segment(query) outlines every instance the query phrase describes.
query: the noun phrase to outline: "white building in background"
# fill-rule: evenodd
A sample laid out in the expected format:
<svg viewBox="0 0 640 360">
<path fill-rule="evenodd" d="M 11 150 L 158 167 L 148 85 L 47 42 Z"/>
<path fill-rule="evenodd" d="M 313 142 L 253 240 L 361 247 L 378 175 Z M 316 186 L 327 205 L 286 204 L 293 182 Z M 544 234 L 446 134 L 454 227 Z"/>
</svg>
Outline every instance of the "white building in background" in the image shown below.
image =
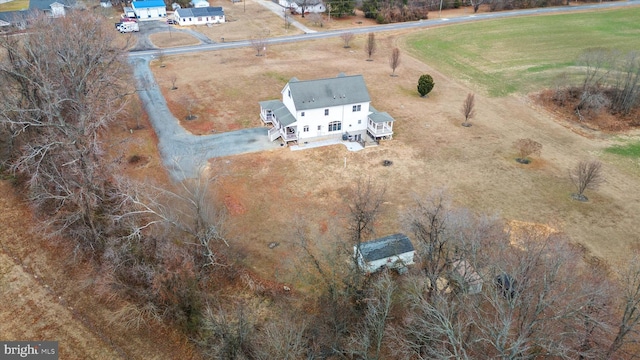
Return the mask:
<svg viewBox="0 0 640 360">
<path fill-rule="evenodd" d="M 225 15 L 222 7 L 201 7 L 199 8 L 182 8 L 175 11 L 174 16 L 175 21 L 181 26 L 196 25 L 217 24 L 225 22 Z"/>
</svg>

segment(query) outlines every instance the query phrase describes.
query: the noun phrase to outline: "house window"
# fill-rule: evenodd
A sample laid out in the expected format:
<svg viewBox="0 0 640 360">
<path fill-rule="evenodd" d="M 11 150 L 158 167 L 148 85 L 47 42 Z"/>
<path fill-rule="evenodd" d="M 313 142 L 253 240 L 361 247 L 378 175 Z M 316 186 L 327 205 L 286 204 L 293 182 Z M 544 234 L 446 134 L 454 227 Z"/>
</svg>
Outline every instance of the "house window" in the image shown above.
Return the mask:
<svg viewBox="0 0 640 360">
<path fill-rule="evenodd" d="M 305 116 L 305 112 L 301 112 L 301 117 L 304 117 Z"/>
<path fill-rule="evenodd" d="M 202 21 L 202 17 L 198 17 L 197 21 L 200 22 Z"/>
<path fill-rule="evenodd" d="M 361 111 L 361 105 L 353 105 L 352 110 L 353 112 L 357 112 Z"/>
<path fill-rule="evenodd" d="M 303 128 L 303 132 L 308 132 L 309 130 L 309 126 L 307 125 L 306 124 Z"/>
<path fill-rule="evenodd" d="M 358 121 L 358 124 L 361 124 L 362 120 L 360 118 Z"/>
<path fill-rule="evenodd" d="M 325 109 L 324 111 L 324 115 L 327 116 L 329 115 L 329 109 Z"/>
<path fill-rule="evenodd" d="M 321 131 L 322 126 L 320 125 L 318 125 L 317 130 L 320 131 Z"/>
<path fill-rule="evenodd" d="M 330 132 L 335 131 L 340 131 L 341 129 L 341 122 L 339 121 L 333 121 L 335 122 L 330 122 L 328 127 L 328 131 Z"/>
<path fill-rule="evenodd" d="M 288 97 L 291 97 L 290 90 L 288 90 Z"/>
</svg>

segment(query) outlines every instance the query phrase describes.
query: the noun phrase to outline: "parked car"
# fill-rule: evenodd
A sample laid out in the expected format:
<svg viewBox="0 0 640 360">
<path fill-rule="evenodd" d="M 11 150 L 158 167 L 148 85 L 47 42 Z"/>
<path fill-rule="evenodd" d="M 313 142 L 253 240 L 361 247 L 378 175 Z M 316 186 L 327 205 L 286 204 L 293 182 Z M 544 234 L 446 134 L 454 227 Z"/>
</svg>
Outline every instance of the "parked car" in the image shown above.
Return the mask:
<svg viewBox="0 0 640 360">
<path fill-rule="evenodd" d="M 177 21 L 173 19 L 167 19 L 166 22 L 167 24 L 172 25 L 176 25 L 177 23 Z"/>
</svg>

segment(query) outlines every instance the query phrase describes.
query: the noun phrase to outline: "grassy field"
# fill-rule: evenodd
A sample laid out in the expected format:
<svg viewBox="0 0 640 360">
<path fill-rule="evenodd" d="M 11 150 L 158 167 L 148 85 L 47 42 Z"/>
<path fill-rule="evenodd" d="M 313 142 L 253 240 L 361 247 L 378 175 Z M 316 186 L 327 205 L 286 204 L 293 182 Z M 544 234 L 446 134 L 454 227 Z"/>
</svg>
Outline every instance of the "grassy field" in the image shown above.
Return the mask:
<svg viewBox="0 0 640 360">
<path fill-rule="evenodd" d="M 606 149 L 606 152 L 613 154 L 619 155 L 632 158 L 640 158 L 640 142 L 636 142 L 623 145 L 617 145 Z"/>
<path fill-rule="evenodd" d="M 0 5 L 0 12 L 4 12 L 21 10 L 25 10 L 29 8 L 29 0 L 16 0 L 1 4 Z"/>
<path fill-rule="evenodd" d="M 502 96 L 514 93 L 525 93 L 552 85 L 554 77 L 561 72 L 570 70 L 579 54 L 585 49 L 595 47 L 615 48 L 624 51 L 637 50 L 640 46 L 640 8 L 636 7 L 622 10 L 515 18 L 444 27 L 426 30 L 407 37 L 405 46 L 414 56 L 448 74 L 476 87 L 483 88 L 489 96 Z"/>
</svg>

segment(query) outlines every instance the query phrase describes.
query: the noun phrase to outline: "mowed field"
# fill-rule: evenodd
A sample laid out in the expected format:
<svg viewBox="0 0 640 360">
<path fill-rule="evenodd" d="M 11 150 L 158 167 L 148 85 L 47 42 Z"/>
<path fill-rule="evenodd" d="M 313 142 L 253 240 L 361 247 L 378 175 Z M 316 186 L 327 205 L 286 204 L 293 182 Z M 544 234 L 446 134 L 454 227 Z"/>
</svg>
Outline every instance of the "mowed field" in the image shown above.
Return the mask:
<svg viewBox="0 0 640 360">
<path fill-rule="evenodd" d="M 636 213 L 640 210 L 640 169 L 638 161 L 603 152 L 622 137 L 636 139 L 633 133 L 616 136 L 585 130 L 540 108 L 525 93 L 543 88 L 554 70 L 570 66 L 581 49 L 598 44 L 617 45 L 616 38 L 626 38 L 623 49 L 637 48 L 639 39 L 625 35 L 637 31 L 638 8 L 615 11 L 521 18 L 426 30 L 416 33 L 377 33 L 378 51 L 369 63 L 363 50 L 365 36 L 358 36 L 347 50 L 338 38 L 269 47 L 267 57 L 257 57 L 251 48 L 168 58 L 164 69 L 153 64 L 155 74 L 177 118 L 185 118 L 187 102 L 192 104 L 198 120 L 182 124 L 197 134 L 260 126 L 258 101 L 281 98 L 280 91 L 290 78 L 311 79 L 334 76 L 341 72 L 364 75 L 375 108 L 388 112 L 396 119 L 394 139 L 359 152 L 348 152 L 343 145 L 292 152 L 289 148 L 212 160 L 212 171 L 226 174 L 220 179 L 219 190 L 230 212 L 231 245 L 246 265 L 270 279 L 295 283 L 295 228 L 302 223 L 317 235 L 342 231 L 348 204 L 347 191 L 360 179 L 370 179 L 387 189 L 385 205 L 377 229 L 380 236 L 403 230 L 401 224 L 402 213 L 418 198 L 443 188 L 458 206 L 512 220 L 547 224 L 565 233 L 596 256 L 613 263 L 626 258 L 636 248 L 640 239 Z M 570 199 L 572 188 L 567 171 L 582 159 L 602 159 L 608 182 L 598 190 L 587 194 L 592 201 L 583 204 Z M 519 138 L 530 138 L 543 144 L 542 156 L 529 165 L 518 165 L 512 143 Z M 472 128 L 461 127 L 460 107 L 468 92 L 477 92 L 477 117 Z M 555 26 L 558 35 L 569 31 L 593 42 L 580 45 L 546 32 L 511 30 L 544 28 L 550 24 L 566 24 L 566 28 Z M 427 98 L 420 98 L 416 91 L 417 78 L 424 73 L 432 74 L 437 86 Z M 402 48 L 402 63 L 393 78 L 387 60 L 394 45 Z M 179 90 L 169 91 L 173 76 L 178 78 Z M 271 241 L 281 243 L 274 250 L 267 247 Z M 392 160 L 393 166 L 382 167 L 383 160 Z M 469 36 L 467 26 L 475 28 Z M 616 18 L 616 26 L 609 25 Z"/>
</svg>

